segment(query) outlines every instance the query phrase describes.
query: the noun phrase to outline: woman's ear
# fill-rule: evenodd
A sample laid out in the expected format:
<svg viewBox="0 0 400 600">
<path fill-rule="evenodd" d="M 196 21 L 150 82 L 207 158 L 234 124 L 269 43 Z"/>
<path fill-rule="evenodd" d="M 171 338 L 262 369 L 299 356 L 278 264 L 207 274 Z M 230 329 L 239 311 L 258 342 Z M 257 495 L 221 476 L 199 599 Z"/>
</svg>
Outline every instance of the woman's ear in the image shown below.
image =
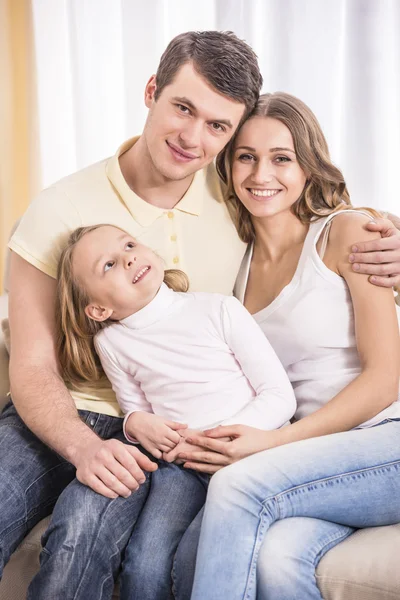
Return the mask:
<svg viewBox="0 0 400 600">
<path fill-rule="evenodd" d="M 90 304 L 85 309 L 85 313 L 89 318 L 98 322 L 102 322 L 108 319 L 113 314 L 113 310 L 108 308 L 102 307 L 98 305 Z"/>
<path fill-rule="evenodd" d="M 147 84 L 146 84 L 144 97 L 145 101 L 145 104 L 147 108 L 151 108 L 151 107 L 153 103 L 156 90 L 156 75 L 152 75 L 149 80 Z"/>
</svg>

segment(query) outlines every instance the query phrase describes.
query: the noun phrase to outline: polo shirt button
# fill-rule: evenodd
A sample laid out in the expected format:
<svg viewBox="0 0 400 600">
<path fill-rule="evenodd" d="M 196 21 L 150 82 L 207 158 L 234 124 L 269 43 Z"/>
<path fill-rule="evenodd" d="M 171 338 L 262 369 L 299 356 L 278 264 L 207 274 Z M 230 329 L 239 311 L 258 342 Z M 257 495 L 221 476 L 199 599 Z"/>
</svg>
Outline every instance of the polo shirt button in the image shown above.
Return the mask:
<svg viewBox="0 0 400 600">
<path fill-rule="evenodd" d="M 174 217 L 174 213 L 170 211 L 167 213 L 167 215 L 169 219 L 173 219 Z"/>
<path fill-rule="evenodd" d="M 174 257 L 173 259 L 173 263 L 175 264 L 179 263 L 179 257 Z"/>
<path fill-rule="evenodd" d="M 171 235 L 170 239 L 173 243 L 174 242 L 177 240 L 177 235 Z"/>
<path fill-rule="evenodd" d="M 94 418 L 93 417 L 90 421 L 90 426 L 93 427 L 95 426 L 95 422 L 96 422 Z"/>
</svg>

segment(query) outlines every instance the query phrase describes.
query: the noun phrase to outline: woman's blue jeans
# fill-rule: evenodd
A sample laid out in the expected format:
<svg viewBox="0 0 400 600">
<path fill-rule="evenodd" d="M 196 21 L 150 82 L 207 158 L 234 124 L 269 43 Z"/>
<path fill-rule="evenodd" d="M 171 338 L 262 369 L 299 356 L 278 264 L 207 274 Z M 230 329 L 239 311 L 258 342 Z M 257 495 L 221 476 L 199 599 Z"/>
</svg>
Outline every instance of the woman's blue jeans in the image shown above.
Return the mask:
<svg viewBox="0 0 400 600">
<path fill-rule="evenodd" d="M 328 550 L 353 532 L 354 528 L 389 525 L 400 521 L 400 421 L 392 421 L 367 429 L 361 429 L 302 441 L 258 453 L 221 470 L 211 479 L 203 519 L 198 550 L 192 600 L 254 600 L 321 600 L 314 573 L 317 563 Z"/>
</svg>

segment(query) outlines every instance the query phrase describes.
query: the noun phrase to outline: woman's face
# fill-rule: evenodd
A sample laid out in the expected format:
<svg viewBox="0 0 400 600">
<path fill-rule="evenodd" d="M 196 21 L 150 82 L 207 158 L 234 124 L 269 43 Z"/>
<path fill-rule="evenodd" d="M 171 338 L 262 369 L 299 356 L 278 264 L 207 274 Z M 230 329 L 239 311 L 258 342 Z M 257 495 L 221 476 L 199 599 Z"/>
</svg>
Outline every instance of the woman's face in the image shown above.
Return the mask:
<svg viewBox="0 0 400 600">
<path fill-rule="evenodd" d="M 306 182 L 306 176 L 297 161 L 292 136 L 288 128 L 278 120 L 270 117 L 252 117 L 242 127 L 237 137 L 233 154 L 232 175 L 234 188 L 237 196 L 253 217 L 257 218 L 270 217 L 289 210 L 292 205 L 299 199 Z"/>
</svg>

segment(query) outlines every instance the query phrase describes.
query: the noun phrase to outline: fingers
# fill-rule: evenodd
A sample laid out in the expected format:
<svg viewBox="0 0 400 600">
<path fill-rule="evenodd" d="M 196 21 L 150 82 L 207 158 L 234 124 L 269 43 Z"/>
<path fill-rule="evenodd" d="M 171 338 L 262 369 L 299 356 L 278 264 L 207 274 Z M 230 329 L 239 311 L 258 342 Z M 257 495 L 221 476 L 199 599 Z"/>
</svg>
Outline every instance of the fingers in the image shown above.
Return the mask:
<svg viewBox="0 0 400 600">
<path fill-rule="evenodd" d="M 163 443 L 171 448 L 175 447 L 180 441 L 182 439 L 180 435 L 175 431 L 171 430 L 168 426 L 165 436 L 166 437 L 162 440 L 162 444 Z"/>
<path fill-rule="evenodd" d="M 86 485 L 99 494 L 111 499 L 114 499 L 118 497 L 118 494 L 117 494 L 106 486 L 99 478 L 92 474 L 84 482 L 77 476 L 78 480 L 85 485 Z"/>
<path fill-rule="evenodd" d="M 225 437 L 237 437 L 241 435 L 242 431 L 242 425 L 230 425 L 228 426 L 219 426 L 215 428 L 205 431 L 204 434 L 208 437 L 216 438 Z"/>
<path fill-rule="evenodd" d="M 213 474 L 219 470 L 224 467 L 221 465 L 212 465 L 193 462 L 185 462 L 183 466 L 187 469 L 191 469 L 200 472 L 211 474 Z"/>
<path fill-rule="evenodd" d="M 351 266 L 354 272 L 372 275 L 383 276 L 388 276 L 400 273 L 400 263 L 366 264 L 355 263 Z"/>
<path fill-rule="evenodd" d="M 399 260 L 399 251 L 393 250 L 382 250 L 380 251 L 374 251 L 363 253 L 357 252 L 349 255 L 349 262 L 352 263 L 395 263 Z"/>
<path fill-rule="evenodd" d="M 124 445 L 124 447 L 128 449 L 133 458 L 135 463 L 142 469 L 149 471 L 153 471 L 157 470 L 158 466 L 137 448 L 132 446 L 128 446 Z"/>
<path fill-rule="evenodd" d="M 230 464 L 231 460 L 226 456 L 221 455 L 214 452 L 200 451 L 196 451 L 190 452 L 178 453 L 178 457 L 186 462 L 197 462 L 211 464 L 217 464 L 221 466 L 225 466 Z"/>
<path fill-rule="evenodd" d="M 394 287 L 398 288 L 400 285 L 400 276 L 391 277 L 385 276 L 371 276 L 370 278 L 369 276 L 369 281 L 373 284 L 381 287 L 385 287 L 390 288 Z"/>
<path fill-rule="evenodd" d="M 104 466 L 98 468 L 96 474 L 97 478 L 110 490 L 119 496 L 126 498 L 130 496 L 132 492 L 138 489 L 139 485 L 137 481 L 129 487 L 123 484 L 120 479 L 121 475 L 119 473 L 119 477 L 115 475 Z"/>
<path fill-rule="evenodd" d="M 165 423 L 167 426 L 174 430 L 186 429 L 189 426 L 186 424 L 173 421 L 167 421 L 166 419 Z"/>
<path fill-rule="evenodd" d="M 378 218 L 371 221 L 366 224 L 366 228 L 371 231 L 381 231 L 379 232 L 388 231 L 396 228 L 394 224 L 390 219 L 386 218 Z"/>
<path fill-rule="evenodd" d="M 194 445 L 203 447 L 210 450 L 223 454 L 226 452 L 226 443 L 219 440 L 204 436 L 198 436 L 194 435 L 189 438 L 187 438 L 187 442 Z"/>
<path fill-rule="evenodd" d="M 380 239 L 372 240 L 365 242 L 357 242 L 351 246 L 351 252 L 356 253 L 379 251 L 384 250 L 395 250 L 400 248 L 400 238 L 398 230 L 392 228 L 388 234 L 391 234 Z"/>
</svg>

